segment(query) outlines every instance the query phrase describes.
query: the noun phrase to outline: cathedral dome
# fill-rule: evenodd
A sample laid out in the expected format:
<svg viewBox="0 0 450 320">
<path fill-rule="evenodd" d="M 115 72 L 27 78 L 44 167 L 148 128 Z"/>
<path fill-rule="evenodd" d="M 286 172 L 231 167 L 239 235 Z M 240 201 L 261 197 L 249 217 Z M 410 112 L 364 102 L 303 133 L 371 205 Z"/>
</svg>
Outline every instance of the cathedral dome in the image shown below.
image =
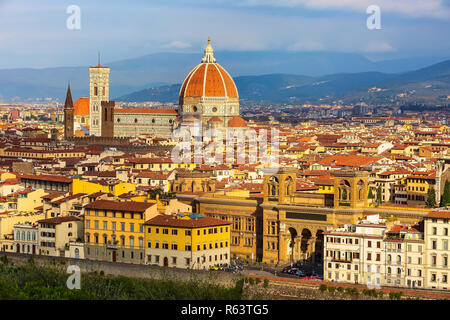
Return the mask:
<svg viewBox="0 0 450 320">
<path fill-rule="evenodd" d="M 228 127 L 233 128 L 243 128 L 247 127 L 247 124 L 245 120 L 239 116 L 235 116 L 230 120 L 228 122 Z"/>
<path fill-rule="evenodd" d="M 210 43 L 210 39 L 208 39 L 208 44 L 204 51 L 205 55 L 200 64 L 195 67 L 188 75 L 182 84 L 179 95 L 179 104 L 182 106 L 187 98 L 223 98 L 224 100 L 233 99 L 238 99 L 238 93 L 237 88 L 232 78 L 225 69 L 216 62 L 213 53 L 213 49 Z"/>
</svg>

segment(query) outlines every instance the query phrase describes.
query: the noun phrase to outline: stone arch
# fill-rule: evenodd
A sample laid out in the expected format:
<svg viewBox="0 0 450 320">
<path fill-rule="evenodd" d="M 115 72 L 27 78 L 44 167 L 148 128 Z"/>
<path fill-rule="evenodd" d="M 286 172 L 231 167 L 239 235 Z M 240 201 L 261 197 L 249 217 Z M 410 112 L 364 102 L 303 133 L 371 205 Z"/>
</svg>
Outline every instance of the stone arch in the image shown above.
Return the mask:
<svg viewBox="0 0 450 320">
<path fill-rule="evenodd" d="M 307 255 L 309 243 L 308 243 L 309 241 L 312 237 L 312 232 L 307 228 L 303 228 L 301 235 L 301 249 L 302 255 L 305 257 Z"/>
<path fill-rule="evenodd" d="M 315 234 L 314 256 L 314 261 L 317 262 L 322 262 L 323 258 L 324 242 L 324 237 L 323 232 L 325 232 L 321 229 L 318 229 Z"/>
<path fill-rule="evenodd" d="M 276 176 L 272 176 L 269 178 L 268 185 L 268 195 L 271 197 L 278 197 L 279 195 L 279 181 L 277 177 Z"/>
<path fill-rule="evenodd" d="M 358 200 L 364 200 L 365 196 L 364 194 L 365 188 L 365 184 L 363 180 L 359 180 L 357 184 Z"/>
<path fill-rule="evenodd" d="M 292 178 L 291 176 L 287 176 L 285 180 L 285 195 L 288 196 L 293 196 L 295 192 L 295 182 Z"/>
<path fill-rule="evenodd" d="M 340 181 L 339 186 L 339 200 L 342 201 L 347 201 L 351 200 L 351 185 L 349 181 L 345 179 L 344 179 Z"/>
</svg>

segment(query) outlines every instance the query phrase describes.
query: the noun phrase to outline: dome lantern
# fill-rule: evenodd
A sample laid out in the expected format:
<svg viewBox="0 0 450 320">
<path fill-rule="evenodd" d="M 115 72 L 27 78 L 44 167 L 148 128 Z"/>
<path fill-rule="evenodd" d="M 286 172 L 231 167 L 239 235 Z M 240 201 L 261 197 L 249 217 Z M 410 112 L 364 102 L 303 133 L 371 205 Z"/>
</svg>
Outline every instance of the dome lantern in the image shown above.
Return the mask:
<svg viewBox="0 0 450 320">
<path fill-rule="evenodd" d="M 202 63 L 216 63 L 216 60 L 213 55 L 214 51 L 210 43 L 211 40 L 208 36 L 208 43 L 204 51 L 204 58 L 202 59 Z"/>
</svg>

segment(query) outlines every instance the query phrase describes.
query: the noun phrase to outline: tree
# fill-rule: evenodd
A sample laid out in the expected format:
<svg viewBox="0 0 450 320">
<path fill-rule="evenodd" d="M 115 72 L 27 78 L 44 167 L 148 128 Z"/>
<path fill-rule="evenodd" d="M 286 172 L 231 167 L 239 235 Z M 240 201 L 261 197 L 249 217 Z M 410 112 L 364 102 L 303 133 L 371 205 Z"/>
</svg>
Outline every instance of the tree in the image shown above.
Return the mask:
<svg viewBox="0 0 450 320">
<path fill-rule="evenodd" d="M 445 183 L 443 195 L 441 196 L 440 207 L 445 207 L 450 204 L 450 181 L 448 180 L 446 180 Z"/>
<path fill-rule="evenodd" d="M 379 206 L 382 202 L 382 191 L 381 186 L 378 186 L 377 193 L 377 197 L 376 201 Z"/>
<path fill-rule="evenodd" d="M 436 195 L 434 187 L 430 187 L 428 190 L 427 197 L 425 204 L 427 208 L 432 208 L 436 206 Z"/>
<path fill-rule="evenodd" d="M 372 188 L 369 188 L 368 198 L 371 199 L 375 198 L 374 197 L 372 190 Z"/>
</svg>

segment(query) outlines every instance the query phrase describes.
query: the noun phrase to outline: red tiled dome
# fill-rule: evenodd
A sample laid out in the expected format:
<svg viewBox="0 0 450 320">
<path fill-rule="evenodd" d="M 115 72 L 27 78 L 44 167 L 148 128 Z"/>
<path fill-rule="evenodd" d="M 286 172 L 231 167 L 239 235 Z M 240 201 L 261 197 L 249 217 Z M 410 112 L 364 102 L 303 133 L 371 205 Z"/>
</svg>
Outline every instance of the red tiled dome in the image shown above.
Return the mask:
<svg viewBox="0 0 450 320">
<path fill-rule="evenodd" d="M 247 127 L 246 121 L 242 118 L 239 116 L 234 116 L 233 118 L 228 121 L 228 127 L 240 128 Z"/>
<path fill-rule="evenodd" d="M 89 108 L 90 100 L 88 97 L 81 97 L 78 99 L 73 103 L 74 113 L 75 116 L 89 116 L 90 112 Z"/>
<path fill-rule="evenodd" d="M 188 75 L 182 84 L 179 95 L 179 104 L 182 105 L 185 98 L 188 97 L 219 97 L 238 98 L 238 92 L 235 84 L 232 78 L 224 68 L 218 64 L 213 56 L 213 50 L 208 40 L 208 45 L 205 50 L 205 56 L 200 64 L 195 67 Z"/>
</svg>

